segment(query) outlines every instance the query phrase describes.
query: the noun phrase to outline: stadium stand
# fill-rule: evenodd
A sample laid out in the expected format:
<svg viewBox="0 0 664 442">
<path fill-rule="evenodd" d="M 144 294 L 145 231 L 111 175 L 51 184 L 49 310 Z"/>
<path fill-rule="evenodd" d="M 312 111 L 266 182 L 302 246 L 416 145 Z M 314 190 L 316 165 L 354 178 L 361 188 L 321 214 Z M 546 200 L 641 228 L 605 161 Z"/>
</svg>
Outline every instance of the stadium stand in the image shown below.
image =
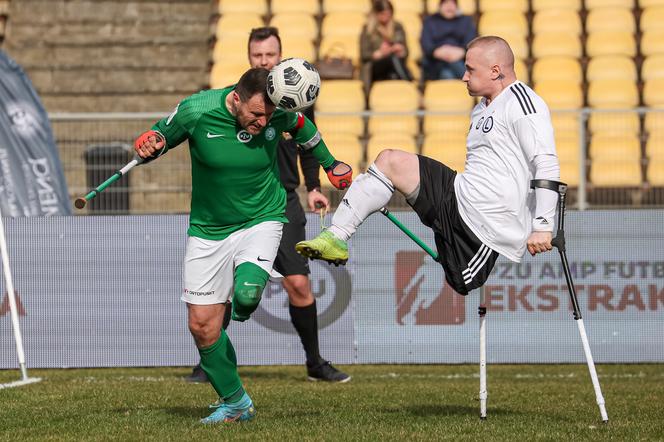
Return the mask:
<svg viewBox="0 0 664 442">
<path fill-rule="evenodd" d="M 443 133 L 436 134 L 427 136 L 424 141 L 422 148 L 422 154 L 442 162 L 452 169 L 461 173 L 464 169 L 466 154 L 466 139 L 465 134 L 448 135 Z"/>
<path fill-rule="evenodd" d="M 348 134 L 357 137 L 362 137 L 364 134 L 364 119 L 359 113 L 363 111 L 365 107 L 365 99 L 361 80 L 329 80 L 325 81 L 316 104 L 316 123 L 319 129 L 324 136 Z M 325 115 L 325 112 L 332 113 L 348 113 L 352 115 Z"/>
<path fill-rule="evenodd" d="M 577 12 L 581 10 L 581 0 L 532 0 L 531 3 L 532 11 L 536 13 L 542 11 L 551 9 L 558 10 L 572 10 Z"/>
<path fill-rule="evenodd" d="M 321 10 L 319 0 L 300 0 L 296 1 L 290 0 L 271 0 L 270 4 L 271 6 L 271 14 L 290 13 L 305 13 L 316 16 L 320 14 Z"/>
<path fill-rule="evenodd" d="M 338 13 L 358 13 L 365 14 L 369 12 L 371 6 L 369 2 L 353 0 L 322 0 L 321 6 L 323 14 Z"/>
<path fill-rule="evenodd" d="M 418 110 L 420 106 L 420 95 L 415 84 L 404 80 L 388 80 L 374 83 L 369 96 L 369 109 L 376 112 L 413 112 Z M 368 129 L 369 135 L 402 134 L 412 137 L 417 136 L 419 129 L 418 118 L 414 115 L 374 115 L 369 118 Z"/>
<path fill-rule="evenodd" d="M 219 0 L 217 4 L 218 6 L 217 10 L 220 15 L 241 13 L 256 14 L 263 16 L 268 15 L 268 0 Z"/>
</svg>

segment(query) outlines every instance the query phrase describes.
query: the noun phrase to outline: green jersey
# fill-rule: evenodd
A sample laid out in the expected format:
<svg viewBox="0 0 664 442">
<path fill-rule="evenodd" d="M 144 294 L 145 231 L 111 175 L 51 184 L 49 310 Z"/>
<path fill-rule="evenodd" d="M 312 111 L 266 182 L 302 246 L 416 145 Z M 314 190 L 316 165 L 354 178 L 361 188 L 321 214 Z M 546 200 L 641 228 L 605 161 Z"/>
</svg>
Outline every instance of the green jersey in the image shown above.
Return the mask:
<svg viewBox="0 0 664 442">
<path fill-rule="evenodd" d="M 265 221 L 288 222 L 285 216 L 286 193 L 281 183 L 277 160 L 278 143 L 282 133 L 296 130 L 295 139 L 299 144 L 311 148 L 314 155 L 324 167 L 330 166 L 334 161 L 313 124 L 301 114 L 276 109 L 265 128 L 257 135 L 252 135 L 242 128 L 226 107 L 225 100 L 233 87 L 199 92 L 181 101 L 172 114 L 156 123 L 152 128 L 164 134 L 167 150 L 172 148 L 189 139 L 192 174 L 192 188 L 189 235 L 206 239 L 221 240 L 238 230 L 250 227 Z"/>
</svg>

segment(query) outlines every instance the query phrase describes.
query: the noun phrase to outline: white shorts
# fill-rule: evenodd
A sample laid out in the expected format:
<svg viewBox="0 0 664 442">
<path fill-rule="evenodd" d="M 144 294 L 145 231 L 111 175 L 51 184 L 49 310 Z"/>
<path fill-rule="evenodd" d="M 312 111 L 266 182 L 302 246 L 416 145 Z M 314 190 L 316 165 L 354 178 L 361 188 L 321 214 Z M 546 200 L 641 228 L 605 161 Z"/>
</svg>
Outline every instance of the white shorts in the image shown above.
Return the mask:
<svg viewBox="0 0 664 442">
<path fill-rule="evenodd" d="M 283 223 L 275 221 L 266 221 L 252 227 L 234 232 L 224 240 L 211 240 L 190 236 L 187 240 L 183 268 L 183 292 L 180 300 L 191 304 L 206 305 L 224 303 L 232 300 L 234 285 L 234 269 L 239 265 L 245 262 L 250 262 L 256 264 L 270 274 L 273 279 L 282 276 L 272 269 L 280 243 L 282 233 Z"/>
</svg>

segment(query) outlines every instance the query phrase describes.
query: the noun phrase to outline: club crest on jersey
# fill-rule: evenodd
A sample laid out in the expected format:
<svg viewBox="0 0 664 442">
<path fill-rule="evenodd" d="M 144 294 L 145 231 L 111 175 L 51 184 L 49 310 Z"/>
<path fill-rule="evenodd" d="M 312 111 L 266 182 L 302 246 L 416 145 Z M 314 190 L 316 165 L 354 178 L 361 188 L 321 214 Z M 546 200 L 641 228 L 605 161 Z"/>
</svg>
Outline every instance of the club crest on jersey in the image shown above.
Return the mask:
<svg viewBox="0 0 664 442">
<path fill-rule="evenodd" d="M 483 117 L 481 117 L 477 123 L 475 127 L 476 131 L 478 129 L 482 126 L 482 122 L 483 123 L 485 118 Z"/>
<path fill-rule="evenodd" d="M 252 138 L 252 135 L 248 132 L 246 130 L 242 130 L 237 133 L 237 138 L 239 142 L 245 143 L 249 142 Z"/>
<path fill-rule="evenodd" d="M 267 128 L 265 132 L 265 139 L 269 141 L 273 140 L 275 138 L 276 134 L 276 132 L 274 128 L 270 126 L 270 127 Z"/>
<path fill-rule="evenodd" d="M 482 125 L 482 130 L 484 133 L 488 133 L 493 127 L 493 120 L 492 116 L 489 116 L 484 123 L 483 127 Z"/>
</svg>

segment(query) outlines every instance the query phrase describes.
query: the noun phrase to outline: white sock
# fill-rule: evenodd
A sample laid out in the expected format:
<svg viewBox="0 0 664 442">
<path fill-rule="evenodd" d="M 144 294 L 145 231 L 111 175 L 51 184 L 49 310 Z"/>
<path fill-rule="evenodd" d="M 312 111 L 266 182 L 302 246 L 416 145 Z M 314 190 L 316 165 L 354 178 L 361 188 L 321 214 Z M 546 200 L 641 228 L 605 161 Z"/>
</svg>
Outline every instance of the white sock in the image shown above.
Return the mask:
<svg viewBox="0 0 664 442">
<path fill-rule="evenodd" d="M 329 231 L 340 239 L 347 241 L 367 217 L 387 204 L 394 193 L 394 184 L 372 163 L 365 173 L 361 174 L 355 179 L 343 198 L 333 217 Z"/>
</svg>

